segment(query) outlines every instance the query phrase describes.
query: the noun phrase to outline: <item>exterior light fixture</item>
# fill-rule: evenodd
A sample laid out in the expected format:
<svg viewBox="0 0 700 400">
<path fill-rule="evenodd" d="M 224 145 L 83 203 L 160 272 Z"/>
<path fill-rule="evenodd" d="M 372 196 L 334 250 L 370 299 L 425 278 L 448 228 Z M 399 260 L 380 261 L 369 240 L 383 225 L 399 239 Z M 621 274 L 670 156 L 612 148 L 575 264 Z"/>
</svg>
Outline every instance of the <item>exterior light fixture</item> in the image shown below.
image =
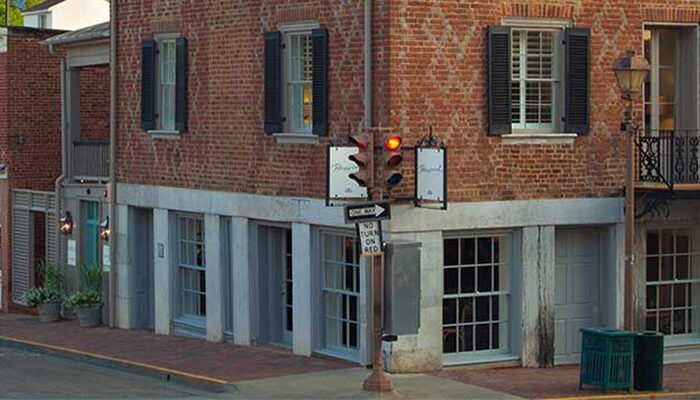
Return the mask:
<svg viewBox="0 0 700 400">
<path fill-rule="evenodd" d="M 109 216 L 107 216 L 100 224 L 100 231 L 101 229 L 100 235 L 103 240 L 108 241 L 110 236 L 109 220 Z"/>
<path fill-rule="evenodd" d="M 624 97 L 628 97 L 641 91 L 643 84 L 650 69 L 648 61 L 643 56 L 636 56 L 634 50 L 629 50 L 626 56 L 619 59 L 615 62 L 613 69 L 616 75 L 619 86 Z"/>
<path fill-rule="evenodd" d="M 59 228 L 61 233 L 62 233 L 67 235 L 72 233 L 73 227 L 73 222 L 71 214 L 68 210 L 59 220 L 60 226 Z"/>
</svg>

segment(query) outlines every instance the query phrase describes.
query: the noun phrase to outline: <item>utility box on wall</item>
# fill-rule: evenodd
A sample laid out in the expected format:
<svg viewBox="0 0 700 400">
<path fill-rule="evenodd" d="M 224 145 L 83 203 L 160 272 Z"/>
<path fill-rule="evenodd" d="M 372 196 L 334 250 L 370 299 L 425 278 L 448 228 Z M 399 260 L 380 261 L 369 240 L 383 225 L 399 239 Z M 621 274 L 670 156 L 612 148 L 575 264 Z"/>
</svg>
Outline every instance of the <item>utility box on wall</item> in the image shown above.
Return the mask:
<svg viewBox="0 0 700 400">
<path fill-rule="evenodd" d="M 421 295 L 420 282 L 420 243 L 412 242 L 392 242 L 387 244 L 386 251 L 384 298 L 384 325 L 386 334 L 403 335 L 417 334 L 420 323 L 420 299 Z"/>
</svg>

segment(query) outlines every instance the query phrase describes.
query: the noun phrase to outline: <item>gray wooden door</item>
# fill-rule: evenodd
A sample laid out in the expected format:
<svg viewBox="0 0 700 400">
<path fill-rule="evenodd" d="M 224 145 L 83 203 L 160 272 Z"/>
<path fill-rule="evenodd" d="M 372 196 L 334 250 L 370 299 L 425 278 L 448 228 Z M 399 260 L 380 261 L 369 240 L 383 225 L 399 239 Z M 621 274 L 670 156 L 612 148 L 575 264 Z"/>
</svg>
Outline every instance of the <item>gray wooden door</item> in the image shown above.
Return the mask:
<svg viewBox="0 0 700 400">
<path fill-rule="evenodd" d="M 559 364 L 574 363 L 580 362 L 581 342 L 580 328 L 598 326 L 598 313 L 600 277 L 600 232 L 592 230 L 556 230 L 555 284 L 555 329 L 554 333 L 555 363 Z"/>
<path fill-rule="evenodd" d="M 133 208 L 131 212 L 131 224 L 134 228 L 133 233 L 131 236 L 134 258 L 136 301 L 136 324 L 138 328 L 145 329 L 154 329 L 155 310 L 154 291 L 154 253 L 153 249 L 154 245 L 153 232 L 153 215 L 151 210 L 138 208 Z"/>
</svg>

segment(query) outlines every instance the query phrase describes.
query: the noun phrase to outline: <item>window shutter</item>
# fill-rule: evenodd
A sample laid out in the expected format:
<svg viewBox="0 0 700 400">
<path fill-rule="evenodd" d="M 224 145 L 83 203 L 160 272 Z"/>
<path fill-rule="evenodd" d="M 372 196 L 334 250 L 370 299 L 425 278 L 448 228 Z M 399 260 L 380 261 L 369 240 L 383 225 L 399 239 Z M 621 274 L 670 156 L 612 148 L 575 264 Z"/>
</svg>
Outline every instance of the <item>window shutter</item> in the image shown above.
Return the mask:
<svg viewBox="0 0 700 400">
<path fill-rule="evenodd" d="M 566 30 L 566 36 L 565 40 L 566 46 L 566 66 L 565 89 L 566 93 L 565 118 L 565 131 L 568 133 L 587 134 L 589 132 L 590 98 L 590 29 L 571 28 Z"/>
<path fill-rule="evenodd" d="M 155 79 L 155 70 L 156 42 L 153 40 L 142 40 L 141 79 L 141 127 L 145 130 L 151 130 L 155 129 L 155 88 L 156 84 Z"/>
<path fill-rule="evenodd" d="M 510 133 L 512 125 L 511 92 L 511 45 L 510 28 L 502 26 L 488 26 L 488 83 L 489 105 L 489 135 L 500 135 Z"/>
<path fill-rule="evenodd" d="M 318 135 L 326 135 L 328 128 L 328 32 L 326 28 L 312 29 L 312 47 L 313 45 L 312 68 L 313 77 L 312 86 L 312 110 L 313 134 Z"/>
<path fill-rule="evenodd" d="M 187 130 L 187 41 L 185 37 L 181 37 L 176 39 L 176 77 L 175 110 L 175 127 L 177 131 L 182 132 Z"/>
<path fill-rule="evenodd" d="M 264 130 L 266 134 L 278 133 L 282 131 L 281 102 L 281 35 L 279 31 L 265 32 L 265 45 L 264 110 Z"/>
</svg>

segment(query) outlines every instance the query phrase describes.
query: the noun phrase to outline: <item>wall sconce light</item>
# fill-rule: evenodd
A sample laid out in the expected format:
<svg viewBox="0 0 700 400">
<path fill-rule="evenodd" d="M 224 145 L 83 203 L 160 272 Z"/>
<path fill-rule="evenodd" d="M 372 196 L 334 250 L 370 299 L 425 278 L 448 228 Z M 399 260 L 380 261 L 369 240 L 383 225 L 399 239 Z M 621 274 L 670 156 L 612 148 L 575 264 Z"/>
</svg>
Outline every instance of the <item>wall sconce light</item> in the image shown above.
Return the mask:
<svg viewBox="0 0 700 400">
<path fill-rule="evenodd" d="M 60 224 L 60 232 L 67 235 L 72 233 L 73 227 L 73 222 L 71 214 L 68 210 L 59 220 Z"/>
<path fill-rule="evenodd" d="M 108 241 L 110 236 L 109 220 L 109 216 L 108 216 L 100 223 L 100 227 L 101 231 L 100 235 L 103 240 Z"/>
</svg>

